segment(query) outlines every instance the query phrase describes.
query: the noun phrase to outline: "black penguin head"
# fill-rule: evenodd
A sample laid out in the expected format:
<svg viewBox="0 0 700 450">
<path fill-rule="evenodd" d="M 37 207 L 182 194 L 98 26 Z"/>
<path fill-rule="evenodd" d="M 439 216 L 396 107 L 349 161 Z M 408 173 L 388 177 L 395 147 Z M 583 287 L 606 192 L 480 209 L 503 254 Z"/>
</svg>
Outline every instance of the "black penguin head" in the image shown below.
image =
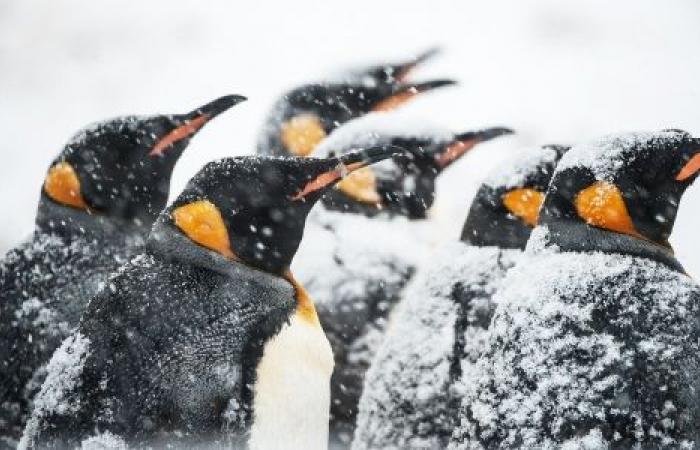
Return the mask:
<svg viewBox="0 0 700 450">
<path fill-rule="evenodd" d="M 371 148 L 328 159 L 292 157 L 241 157 L 224 159 L 207 165 L 191 180 L 185 190 L 171 206 L 163 212 L 162 221 L 169 224 L 196 244 L 230 259 L 276 275 L 283 275 L 289 267 L 302 238 L 306 217 L 312 207 L 327 189 L 348 173 L 389 157 L 402 149 L 387 146 Z"/>
<path fill-rule="evenodd" d="M 317 149 L 315 155 L 322 157 L 331 157 L 351 151 L 355 148 L 377 145 L 397 145 L 408 151 L 352 174 L 336 185 L 336 189 L 324 196 L 322 201 L 328 209 L 359 213 L 371 216 L 381 211 L 413 218 L 424 218 L 434 201 L 436 180 L 442 171 L 468 152 L 477 144 L 505 134 L 511 134 L 512 130 L 505 128 L 493 128 L 456 134 L 444 129 L 427 124 L 422 120 L 413 120 L 386 113 L 373 113 L 345 124 L 333 132 Z"/>
<path fill-rule="evenodd" d="M 649 243 L 669 249 L 668 239 L 672 231 L 681 198 L 686 189 L 695 179 L 700 169 L 700 141 L 682 130 L 665 130 L 657 133 L 629 133 L 607 137 L 592 143 L 575 146 L 562 160 L 553 178 L 541 213 L 541 223 L 546 225 L 555 223 L 573 226 L 583 226 L 606 231 L 606 236 L 627 236 L 638 242 Z M 598 250 L 596 241 L 587 241 L 575 244 L 582 250 Z M 571 235 L 561 232 L 557 238 L 564 241 Z"/>
<path fill-rule="evenodd" d="M 476 246 L 496 246 L 502 248 L 524 249 L 533 228 L 538 223 L 538 215 L 550 181 L 559 160 L 569 147 L 553 145 L 547 145 L 538 148 L 528 149 L 512 157 L 493 171 L 478 191 L 474 199 L 462 231 L 461 240 Z"/>
<path fill-rule="evenodd" d="M 231 95 L 217 99 L 189 113 L 180 115 L 161 115 L 146 117 L 127 116 L 98 123 L 83 130 L 73 137 L 50 166 L 42 190 L 42 202 L 50 202 L 93 214 L 139 222 L 149 226 L 167 202 L 171 175 L 175 165 L 192 136 L 210 120 L 246 98 L 239 96 Z"/>
<path fill-rule="evenodd" d="M 441 87 L 456 84 L 451 80 L 443 79 L 416 83 L 407 81 L 408 76 L 415 67 L 435 53 L 431 50 L 407 62 L 374 66 L 358 71 L 351 71 L 336 80 L 305 85 L 288 92 L 275 106 L 264 128 L 258 148 L 259 153 L 266 154 L 308 156 L 320 141 L 337 127 L 348 121 L 373 111 L 388 111 L 393 110 L 419 94 Z"/>
</svg>

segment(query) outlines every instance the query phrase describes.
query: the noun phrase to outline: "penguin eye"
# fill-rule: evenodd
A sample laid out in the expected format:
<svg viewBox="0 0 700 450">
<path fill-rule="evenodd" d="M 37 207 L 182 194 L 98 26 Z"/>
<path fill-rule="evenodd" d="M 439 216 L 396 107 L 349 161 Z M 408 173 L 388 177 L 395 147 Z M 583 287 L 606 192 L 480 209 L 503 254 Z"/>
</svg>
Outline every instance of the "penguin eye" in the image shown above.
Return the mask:
<svg viewBox="0 0 700 450">
<path fill-rule="evenodd" d="M 228 231 L 225 224 L 222 216 L 218 208 L 212 203 L 207 200 L 200 200 L 175 208 L 172 212 L 171 216 L 176 226 L 189 238 L 196 243 L 204 247 L 214 251 L 228 258 L 237 259 L 236 255 L 231 249 Z"/>
<path fill-rule="evenodd" d="M 314 149 L 318 143 L 326 137 L 326 133 L 318 116 L 311 114 L 300 114 L 283 123 L 281 127 L 280 139 L 287 150 L 297 156 L 308 156 Z"/>
<path fill-rule="evenodd" d="M 690 159 L 678 173 L 676 177 L 676 181 L 684 181 L 696 174 L 700 169 L 700 152 Z"/>
<path fill-rule="evenodd" d="M 377 188 L 377 179 L 375 174 L 371 167 L 363 167 L 349 174 L 336 184 L 336 188 L 351 198 L 360 202 L 375 205 L 382 200 Z"/>
<path fill-rule="evenodd" d="M 503 195 L 502 201 L 507 210 L 531 227 L 537 226 L 540 209 L 544 200 L 544 193 L 531 188 L 519 188 L 510 191 Z"/>
<path fill-rule="evenodd" d="M 603 181 L 599 181 L 577 193 L 575 200 L 575 206 L 578 214 L 588 225 L 642 238 L 644 237 L 637 231 L 629 214 L 622 194 L 614 184 Z"/>
<path fill-rule="evenodd" d="M 61 204 L 87 210 L 88 207 L 81 193 L 80 182 L 74 168 L 68 163 L 64 162 L 60 162 L 49 169 L 44 185 L 44 191 L 51 199 Z"/>
</svg>

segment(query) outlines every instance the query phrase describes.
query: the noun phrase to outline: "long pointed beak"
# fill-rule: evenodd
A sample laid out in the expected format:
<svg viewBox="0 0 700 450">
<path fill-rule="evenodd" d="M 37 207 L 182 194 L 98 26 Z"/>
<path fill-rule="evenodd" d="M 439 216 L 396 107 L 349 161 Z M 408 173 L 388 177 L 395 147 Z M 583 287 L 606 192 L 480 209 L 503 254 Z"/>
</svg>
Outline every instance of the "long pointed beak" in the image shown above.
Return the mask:
<svg viewBox="0 0 700 450">
<path fill-rule="evenodd" d="M 441 49 L 438 47 L 432 47 L 419 54 L 409 61 L 401 64 L 398 64 L 392 67 L 395 79 L 400 82 L 404 82 L 406 79 L 415 68 L 440 53 Z"/>
<path fill-rule="evenodd" d="M 329 159 L 329 161 L 336 161 L 337 163 L 334 167 L 327 171 L 320 174 L 305 184 L 298 194 L 292 197 L 291 200 L 298 200 L 303 199 L 310 194 L 329 187 L 349 174 L 354 171 L 380 161 L 402 153 L 407 152 L 404 148 L 391 145 L 383 145 L 352 152 L 343 155 L 339 157 Z"/>
<path fill-rule="evenodd" d="M 175 122 L 182 122 L 182 124 L 161 137 L 155 144 L 149 153 L 150 157 L 160 155 L 169 147 L 176 143 L 193 135 L 212 119 L 237 104 L 247 99 L 239 95 L 228 95 L 219 98 L 196 109 L 189 113 L 174 117 Z"/>
<path fill-rule="evenodd" d="M 696 174 L 700 169 L 700 152 L 690 159 L 678 173 L 676 176 L 676 181 L 684 181 L 690 178 Z"/>
<path fill-rule="evenodd" d="M 454 80 L 448 79 L 440 79 L 425 82 L 404 84 L 398 85 L 396 89 L 386 98 L 380 101 L 373 107 L 373 111 L 391 111 L 413 98 L 419 94 L 424 93 L 443 87 L 455 85 L 458 83 Z"/>
<path fill-rule="evenodd" d="M 455 137 L 454 141 L 441 152 L 435 155 L 436 162 L 439 168 L 443 169 L 445 168 L 463 156 L 478 144 L 504 135 L 509 135 L 515 133 L 512 129 L 504 127 L 494 127 L 476 131 L 471 131 L 459 134 Z"/>
</svg>

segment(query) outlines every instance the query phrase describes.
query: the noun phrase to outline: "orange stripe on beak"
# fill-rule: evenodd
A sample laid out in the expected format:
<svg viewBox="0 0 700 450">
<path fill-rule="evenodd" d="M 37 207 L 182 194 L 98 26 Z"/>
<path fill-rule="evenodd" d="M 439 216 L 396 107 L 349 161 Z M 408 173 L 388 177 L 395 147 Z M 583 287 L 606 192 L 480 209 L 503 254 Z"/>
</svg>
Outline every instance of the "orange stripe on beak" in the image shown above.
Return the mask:
<svg viewBox="0 0 700 450">
<path fill-rule="evenodd" d="M 471 139 L 466 141 L 458 141 L 451 144 L 447 147 L 445 151 L 435 156 L 435 160 L 440 168 L 444 168 L 462 156 L 474 147 L 478 143 L 478 139 Z"/>
<path fill-rule="evenodd" d="M 700 153 L 699 153 L 689 160 L 683 168 L 679 172 L 676 177 L 676 181 L 684 181 L 689 178 L 696 174 L 700 169 Z"/>
<path fill-rule="evenodd" d="M 303 189 L 297 194 L 290 198 L 295 201 L 303 198 L 309 194 L 324 188 L 342 178 L 348 173 L 363 167 L 367 164 L 362 162 L 359 162 L 339 167 L 323 173 L 319 175 L 305 185 Z"/>
<path fill-rule="evenodd" d="M 192 135 L 198 131 L 211 117 L 207 114 L 203 114 L 195 118 L 176 128 L 167 134 L 158 141 L 150 152 L 148 156 L 160 156 L 165 150 L 165 149 L 179 141 Z"/>
</svg>

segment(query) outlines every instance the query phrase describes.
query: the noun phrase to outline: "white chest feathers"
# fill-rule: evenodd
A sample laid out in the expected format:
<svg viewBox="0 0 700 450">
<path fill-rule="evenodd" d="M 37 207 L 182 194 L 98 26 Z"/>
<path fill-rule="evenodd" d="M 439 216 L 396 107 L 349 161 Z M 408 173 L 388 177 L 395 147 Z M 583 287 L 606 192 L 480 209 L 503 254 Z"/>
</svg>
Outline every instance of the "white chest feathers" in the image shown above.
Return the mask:
<svg viewBox="0 0 700 450">
<path fill-rule="evenodd" d="M 297 449 L 311 450 L 327 448 L 330 400 L 330 380 L 334 363 L 332 351 L 324 332 L 318 322 L 309 320 L 297 313 L 291 318 L 290 323 L 284 325 L 280 332 L 266 343 L 256 372 L 257 376 L 254 388 L 253 417 L 249 445 L 252 450 Z"/>
</svg>

